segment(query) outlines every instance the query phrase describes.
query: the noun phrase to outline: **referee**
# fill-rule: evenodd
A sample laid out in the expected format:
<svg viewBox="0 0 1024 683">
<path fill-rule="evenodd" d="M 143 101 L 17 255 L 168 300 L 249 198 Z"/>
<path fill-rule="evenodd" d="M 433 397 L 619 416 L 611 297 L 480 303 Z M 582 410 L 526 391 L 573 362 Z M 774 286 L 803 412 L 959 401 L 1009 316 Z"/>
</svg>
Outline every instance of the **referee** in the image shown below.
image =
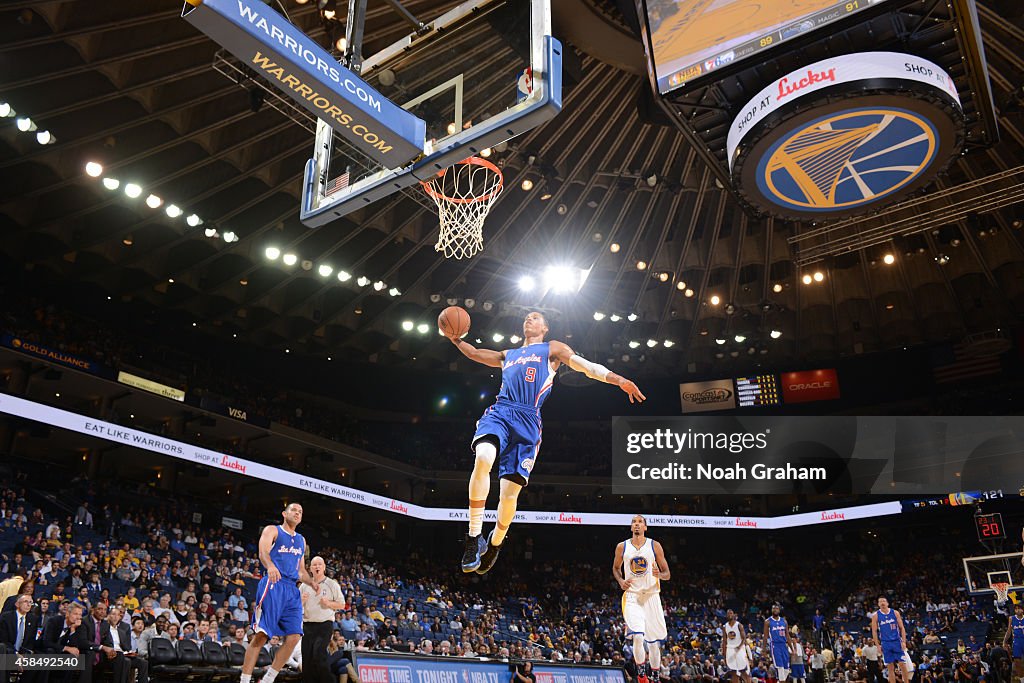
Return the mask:
<svg viewBox="0 0 1024 683">
<path fill-rule="evenodd" d="M 303 584 L 300 588 L 303 605 L 303 636 L 301 640 L 301 650 L 303 666 L 303 680 L 309 683 L 329 683 L 332 678 L 327 665 L 328 654 L 327 648 L 333 634 L 335 611 L 344 608 L 345 604 L 343 594 L 339 585 L 334 579 L 325 578 L 325 563 L 322 557 L 316 556 L 310 562 L 309 569 L 314 581 L 320 584 L 320 591 L 315 593 L 310 586 Z"/>
</svg>

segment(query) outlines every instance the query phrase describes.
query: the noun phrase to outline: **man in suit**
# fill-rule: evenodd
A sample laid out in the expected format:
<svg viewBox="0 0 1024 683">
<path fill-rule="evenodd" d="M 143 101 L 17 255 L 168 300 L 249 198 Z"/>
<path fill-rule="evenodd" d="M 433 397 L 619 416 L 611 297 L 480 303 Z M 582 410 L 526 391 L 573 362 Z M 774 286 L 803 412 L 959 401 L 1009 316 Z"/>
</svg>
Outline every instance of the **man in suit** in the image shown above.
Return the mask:
<svg viewBox="0 0 1024 683">
<path fill-rule="evenodd" d="M 107 608 L 104 603 L 99 603 L 93 607 L 89 615 L 83 617 L 82 626 L 94 653 L 92 658 L 95 675 L 110 668 L 113 674 L 113 683 L 124 683 L 127 673 L 124 655 L 112 646 L 104 643 L 103 638 L 104 625 L 108 627 L 107 631 L 109 636 L 109 626 Z"/>
<path fill-rule="evenodd" d="M 15 609 L 0 615 L 0 653 L 10 653 L 27 654 L 35 652 L 37 648 L 36 638 L 39 620 L 38 616 L 32 612 L 33 604 L 31 596 L 27 595 L 19 595 L 15 605 Z M 36 671 L 24 672 L 20 680 L 24 683 L 31 683 L 37 680 L 40 672 Z M 9 680 L 9 675 L 4 675 L 3 680 Z"/>
<path fill-rule="evenodd" d="M 111 608 L 107 617 L 100 627 L 102 652 L 101 656 L 105 656 L 113 669 L 113 683 L 125 683 L 131 679 L 132 670 L 139 671 L 139 683 L 146 683 L 148 679 L 148 666 L 146 662 L 137 656 L 137 651 L 133 651 L 132 644 L 132 632 L 128 625 L 122 622 L 122 610 L 116 606 Z"/>
<path fill-rule="evenodd" d="M 85 629 L 82 626 L 82 606 L 75 604 L 69 604 L 63 617 L 56 616 L 47 621 L 43 631 L 41 651 L 50 654 L 59 654 L 64 653 L 81 657 L 84 669 L 80 672 L 49 672 L 48 683 L 71 683 L 79 673 L 78 683 L 91 683 L 93 663 L 90 642 Z"/>
</svg>

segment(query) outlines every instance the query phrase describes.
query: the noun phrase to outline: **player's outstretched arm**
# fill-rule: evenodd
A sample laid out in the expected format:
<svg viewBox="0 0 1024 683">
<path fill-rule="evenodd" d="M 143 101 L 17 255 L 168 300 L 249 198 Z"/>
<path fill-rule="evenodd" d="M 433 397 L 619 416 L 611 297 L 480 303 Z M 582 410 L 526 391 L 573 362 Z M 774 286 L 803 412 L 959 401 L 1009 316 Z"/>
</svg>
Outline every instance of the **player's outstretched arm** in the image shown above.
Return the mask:
<svg viewBox="0 0 1024 683">
<path fill-rule="evenodd" d="M 655 555 L 655 559 L 657 570 L 657 578 L 660 580 L 671 580 L 671 573 L 660 542 L 654 541 L 653 548 Z"/>
<path fill-rule="evenodd" d="M 270 553 L 277 538 L 277 529 L 275 525 L 269 525 L 264 528 L 259 541 L 259 559 L 266 569 L 269 583 L 273 584 L 280 580 L 281 576 L 280 572 L 273 562 L 270 557 Z"/>
<path fill-rule="evenodd" d="M 450 340 L 463 355 L 474 361 L 490 367 L 500 368 L 504 359 L 504 352 L 487 349 L 478 349 L 459 337 L 449 337 Z"/>
<path fill-rule="evenodd" d="M 611 371 L 603 365 L 590 361 L 576 354 L 568 345 L 558 341 L 551 341 L 549 345 L 551 356 L 572 369 L 583 374 L 592 379 L 618 386 L 628 395 L 631 403 L 638 402 L 643 402 L 646 398 L 635 383 Z"/>
</svg>

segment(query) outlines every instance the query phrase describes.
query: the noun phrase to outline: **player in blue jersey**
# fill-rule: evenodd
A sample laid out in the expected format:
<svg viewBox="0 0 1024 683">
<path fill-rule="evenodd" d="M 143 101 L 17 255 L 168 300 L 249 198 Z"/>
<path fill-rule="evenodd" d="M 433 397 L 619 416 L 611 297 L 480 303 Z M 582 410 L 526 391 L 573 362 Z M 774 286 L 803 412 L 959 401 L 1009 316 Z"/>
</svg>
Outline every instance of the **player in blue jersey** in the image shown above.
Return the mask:
<svg viewBox="0 0 1024 683">
<path fill-rule="evenodd" d="M 540 448 L 542 427 L 540 409 L 549 394 L 558 368 L 563 364 L 594 379 L 620 387 L 629 397 L 631 403 L 646 400 L 635 383 L 577 355 L 570 347 L 559 341 L 543 341 L 548 329 L 545 317 L 540 312 L 530 312 L 523 322 L 523 347 L 502 351 L 479 349 L 458 337 L 449 337 L 453 344 L 468 358 L 484 365 L 502 369 L 502 382 L 496 402 L 486 410 L 478 422 L 471 446 L 475 456 L 475 464 L 469 483 L 469 531 L 466 537 L 462 566 L 463 572 L 485 574 L 495 563 L 508 528 L 515 516 L 518 495 L 527 484 Z M 490 472 L 496 459 L 499 464 L 500 487 L 496 526 L 488 538 L 483 536 L 482 529 L 485 505 L 490 488 Z"/>
<path fill-rule="evenodd" d="M 871 615 L 871 625 L 872 637 L 881 650 L 883 662 L 887 668 L 889 683 L 895 683 L 895 667 L 898 662 L 902 668 L 902 683 L 909 683 L 912 676 L 909 657 L 906 646 L 906 632 L 900 612 L 890 608 L 887 598 L 883 596 L 878 598 L 877 604 L 879 609 Z"/>
<path fill-rule="evenodd" d="M 1013 667 L 1015 671 L 1015 677 L 1021 678 L 1021 672 L 1024 671 L 1024 604 L 1018 603 L 1014 605 L 1014 614 L 1010 617 L 1009 624 L 1003 642 L 1003 647 L 1012 653 L 1012 657 L 1014 661 Z"/>
<path fill-rule="evenodd" d="M 773 663 L 777 670 L 779 681 L 785 681 L 789 675 L 790 665 L 790 654 L 794 648 L 785 617 L 781 617 L 781 609 L 780 605 L 773 605 L 772 610 L 772 615 L 764 621 L 764 641 L 771 654 Z"/>
<path fill-rule="evenodd" d="M 295 531 L 302 519 L 303 509 L 299 503 L 291 503 L 284 508 L 282 525 L 265 526 L 259 541 L 259 558 L 267 573 L 259 582 L 252 617 L 253 635 L 249 642 L 243 662 L 240 683 L 251 683 L 252 674 L 261 650 L 271 637 L 278 636 L 284 641 L 260 683 L 272 683 L 288 660 L 301 637 L 303 616 L 301 595 L 297 585 L 300 581 L 312 587 L 315 592 L 319 592 L 319 587 L 307 570 L 305 559 L 306 549 L 305 539 Z"/>
</svg>

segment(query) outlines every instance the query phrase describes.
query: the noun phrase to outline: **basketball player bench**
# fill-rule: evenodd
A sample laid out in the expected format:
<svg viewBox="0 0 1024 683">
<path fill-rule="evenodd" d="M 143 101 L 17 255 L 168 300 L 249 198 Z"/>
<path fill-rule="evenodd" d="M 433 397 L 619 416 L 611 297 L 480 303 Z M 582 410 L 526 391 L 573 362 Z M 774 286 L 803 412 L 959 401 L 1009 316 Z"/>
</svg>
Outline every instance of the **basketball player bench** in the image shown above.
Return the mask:
<svg viewBox="0 0 1024 683">
<path fill-rule="evenodd" d="M 469 258 L 483 249 L 482 223 L 504 185 L 501 167 L 488 159 L 493 149 L 553 118 L 561 109 L 561 46 L 551 33 L 551 0 L 470 0 L 445 13 L 364 61 L 358 52 L 344 64 L 261 0 L 187 0 L 182 16 L 282 93 L 318 118 L 313 154 L 305 169 L 300 217 L 308 227 L 319 227 L 377 201 L 418 184 L 438 209 L 441 229 L 436 249 L 447 257 Z M 363 34 L 353 19 L 346 27 L 349 36 Z"/>
</svg>

